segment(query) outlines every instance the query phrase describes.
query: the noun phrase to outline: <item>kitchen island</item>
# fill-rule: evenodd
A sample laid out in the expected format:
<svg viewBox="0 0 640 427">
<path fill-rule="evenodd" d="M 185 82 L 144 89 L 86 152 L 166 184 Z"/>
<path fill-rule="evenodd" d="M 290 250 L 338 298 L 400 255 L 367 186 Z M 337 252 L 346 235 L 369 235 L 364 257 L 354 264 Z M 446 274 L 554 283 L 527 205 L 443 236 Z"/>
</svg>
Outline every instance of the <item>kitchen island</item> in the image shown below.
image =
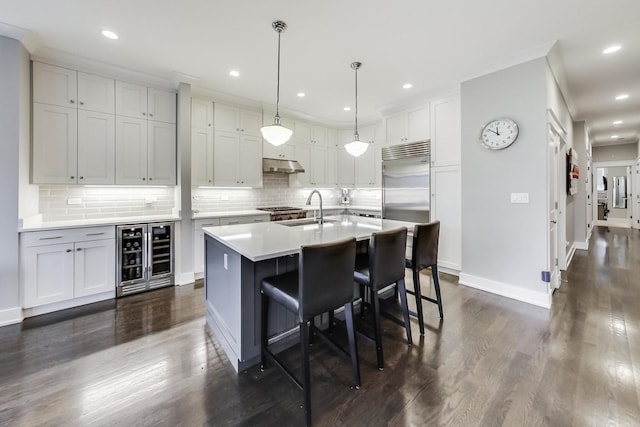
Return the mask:
<svg viewBox="0 0 640 427">
<path fill-rule="evenodd" d="M 325 223 L 320 225 L 309 219 L 301 220 L 244 224 L 204 228 L 205 238 L 205 300 L 207 325 L 223 348 L 236 372 L 242 371 L 258 363 L 260 356 L 260 285 L 263 278 L 296 270 L 299 248 L 303 245 L 329 242 L 352 236 L 359 241 L 368 240 L 373 232 L 393 229 L 404 226 L 411 232 L 414 224 L 409 222 L 344 215 L 325 217 Z M 295 323 L 294 314 L 275 305 L 270 309 L 269 334 L 275 340 L 286 335 Z"/>
</svg>

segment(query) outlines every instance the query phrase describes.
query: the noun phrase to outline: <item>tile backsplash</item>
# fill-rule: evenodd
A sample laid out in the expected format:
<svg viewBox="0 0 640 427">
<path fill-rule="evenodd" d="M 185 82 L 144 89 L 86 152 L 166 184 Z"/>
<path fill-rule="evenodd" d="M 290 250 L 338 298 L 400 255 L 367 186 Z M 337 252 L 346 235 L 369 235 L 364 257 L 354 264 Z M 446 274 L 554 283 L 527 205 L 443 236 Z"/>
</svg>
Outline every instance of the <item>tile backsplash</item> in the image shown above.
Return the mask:
<svg viewBox="0 0 640 427">
<path fill-rule="evenodd" d="M 174 213 L 175 201 L 175 187 L 104 187 L 41 185 L 39 189 L 39 205 L 43 221 L 76 220 L 144 216 L 155 215 L 170 215 Z"/>
</svg>

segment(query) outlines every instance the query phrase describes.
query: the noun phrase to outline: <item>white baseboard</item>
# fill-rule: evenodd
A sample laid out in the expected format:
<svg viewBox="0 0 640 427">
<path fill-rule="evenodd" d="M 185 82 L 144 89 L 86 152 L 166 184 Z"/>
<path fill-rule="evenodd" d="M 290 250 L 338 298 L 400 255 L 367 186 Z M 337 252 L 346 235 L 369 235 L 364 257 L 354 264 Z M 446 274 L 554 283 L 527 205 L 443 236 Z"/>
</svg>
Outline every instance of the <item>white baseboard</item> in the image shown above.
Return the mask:
<svg viewBox="0 0 640 427">
<path fill-rule="evenodd" d="M 574 244 L 574 248 L 578 250 L 588 250 L 589 246 L 588 238 L 586 241 L 582 242 L 575 242 Z"/>
<path fill-rule="evenodd" d="M 177 274 L 175 277 L 175 285 L 180 286 L 194 283 L 195 280 L 193 272 L 189 272 L 187 273 Z"/>
<path fill-rule="evenodd" d="M 451 268 L 440 265 L 438 265 L 438 271 L 442 273 L 451 274 L 449 275 L 459 276 L 460 274 L 460 270 L 458 269 Z"/>
<path fill-rule="evenodd" d="M 573 257 L 575 253 L 576 248 L 575 245 L 575 241 L 574 244 L 572 244 L 568 252 L 566 260 L 566 265 L 567 269 L 568 269 L 571 263 Z"/>
<path fill-rule="evenodd" d="M 115 298 L 116 294 L 115 289 L 114 290 L 93 295 L 90 295 L 50 304 L 24 309 L 22 315 L 26 318 L 39 315 L 70 308 Z"/>
<path fill-rule="evenodd" d="M 609 218 L 606 220 L 598 220 L 594 221 L 595 225 L 602 226 L 616 227 L 625 228 L 631 228 L 630 220 L 626 218 Z"/>
<path fill-rule="evenodd" d="M 548 292 L 548 284 L 544 292 L 537 292 L 533 291 L 509 284 L 480 277 L 463 273 L 459 274 L 459 283 L 466 286 L 509 298 L 534 305 L 549 309 L 551 306 L 551 296 Z"/>
<path fill-rule="evenodd" d="M 21 306 L 7 309 L 0 310 L 0 327 L 9 325 L 19 323 L 23 321 L 22 310 Z"/>
</svg>

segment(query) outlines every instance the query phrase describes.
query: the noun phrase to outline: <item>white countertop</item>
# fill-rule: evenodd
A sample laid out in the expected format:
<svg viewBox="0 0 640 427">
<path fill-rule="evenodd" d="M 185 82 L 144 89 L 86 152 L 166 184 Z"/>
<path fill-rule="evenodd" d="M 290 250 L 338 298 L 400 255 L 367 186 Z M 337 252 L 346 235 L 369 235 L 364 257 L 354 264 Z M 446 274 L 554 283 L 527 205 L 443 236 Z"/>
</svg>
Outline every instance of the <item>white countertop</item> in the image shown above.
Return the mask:
<svg viewBox="0 0 640 427">
<path fill-rule="evenodd" d="M 283 221 L 243 224 L 225 226 L 207 227 L 203 228 L 204 232 L 250 260 L 254 262 L 297 253 L 301 245 L 329 242 L 353 236 L 358 240 L 367 239 L 373 232 L 392 229 L 404 226 L 412 232 L 414 223 L 401 221 L 344 215 L 326 216 L 327 223 L 320 225 L 316 224 L 302 225 L 291 227 L 282 224 L 299 222 L 304 220 Z"/>
<path fill-rule="evenodd" d="M 182 219 L 178 216 L 168 215 L 151 215 L 147 216 L 123 217 L 117 217 L 79 220 L 57 221 L 43 221 L 40 219 L 24 220 L 19 228 L 19 232 L 41 231 L 54 229 L 77 228 L 106 225 L 138 224 L 142 223 L 163 222 L 174 222 Z"/>
<path fill-rule="evenodd" d="M 213 218 L 234 217 L 244 216 L 263 215 L 271 215 L 266 211 L 253 209 L 251 210 L 231 211 L 209 212 L 200 212 L 192 214 L 192 219 L 209 219 Z"/>
</svg>

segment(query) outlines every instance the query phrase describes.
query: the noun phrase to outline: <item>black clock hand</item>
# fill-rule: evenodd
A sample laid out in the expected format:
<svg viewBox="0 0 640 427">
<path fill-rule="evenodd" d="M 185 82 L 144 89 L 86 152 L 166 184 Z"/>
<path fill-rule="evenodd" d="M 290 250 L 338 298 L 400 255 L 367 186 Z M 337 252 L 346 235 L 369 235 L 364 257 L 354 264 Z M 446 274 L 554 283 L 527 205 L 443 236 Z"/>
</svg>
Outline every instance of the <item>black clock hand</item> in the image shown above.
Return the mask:
<svg viewBox="0 0 640 427">
<path fill-rule="evenodd" d="M 496 131 L 495 132 L 498 137 L 500 135 L 498 127 L 496 127 Z"/>
<path fill-rule="evenodd" d="M 492 129 L 488 128 L 487 130 L 488 130 L 499 136 L 499 133 L 496 131 Z"/>
</svg>

